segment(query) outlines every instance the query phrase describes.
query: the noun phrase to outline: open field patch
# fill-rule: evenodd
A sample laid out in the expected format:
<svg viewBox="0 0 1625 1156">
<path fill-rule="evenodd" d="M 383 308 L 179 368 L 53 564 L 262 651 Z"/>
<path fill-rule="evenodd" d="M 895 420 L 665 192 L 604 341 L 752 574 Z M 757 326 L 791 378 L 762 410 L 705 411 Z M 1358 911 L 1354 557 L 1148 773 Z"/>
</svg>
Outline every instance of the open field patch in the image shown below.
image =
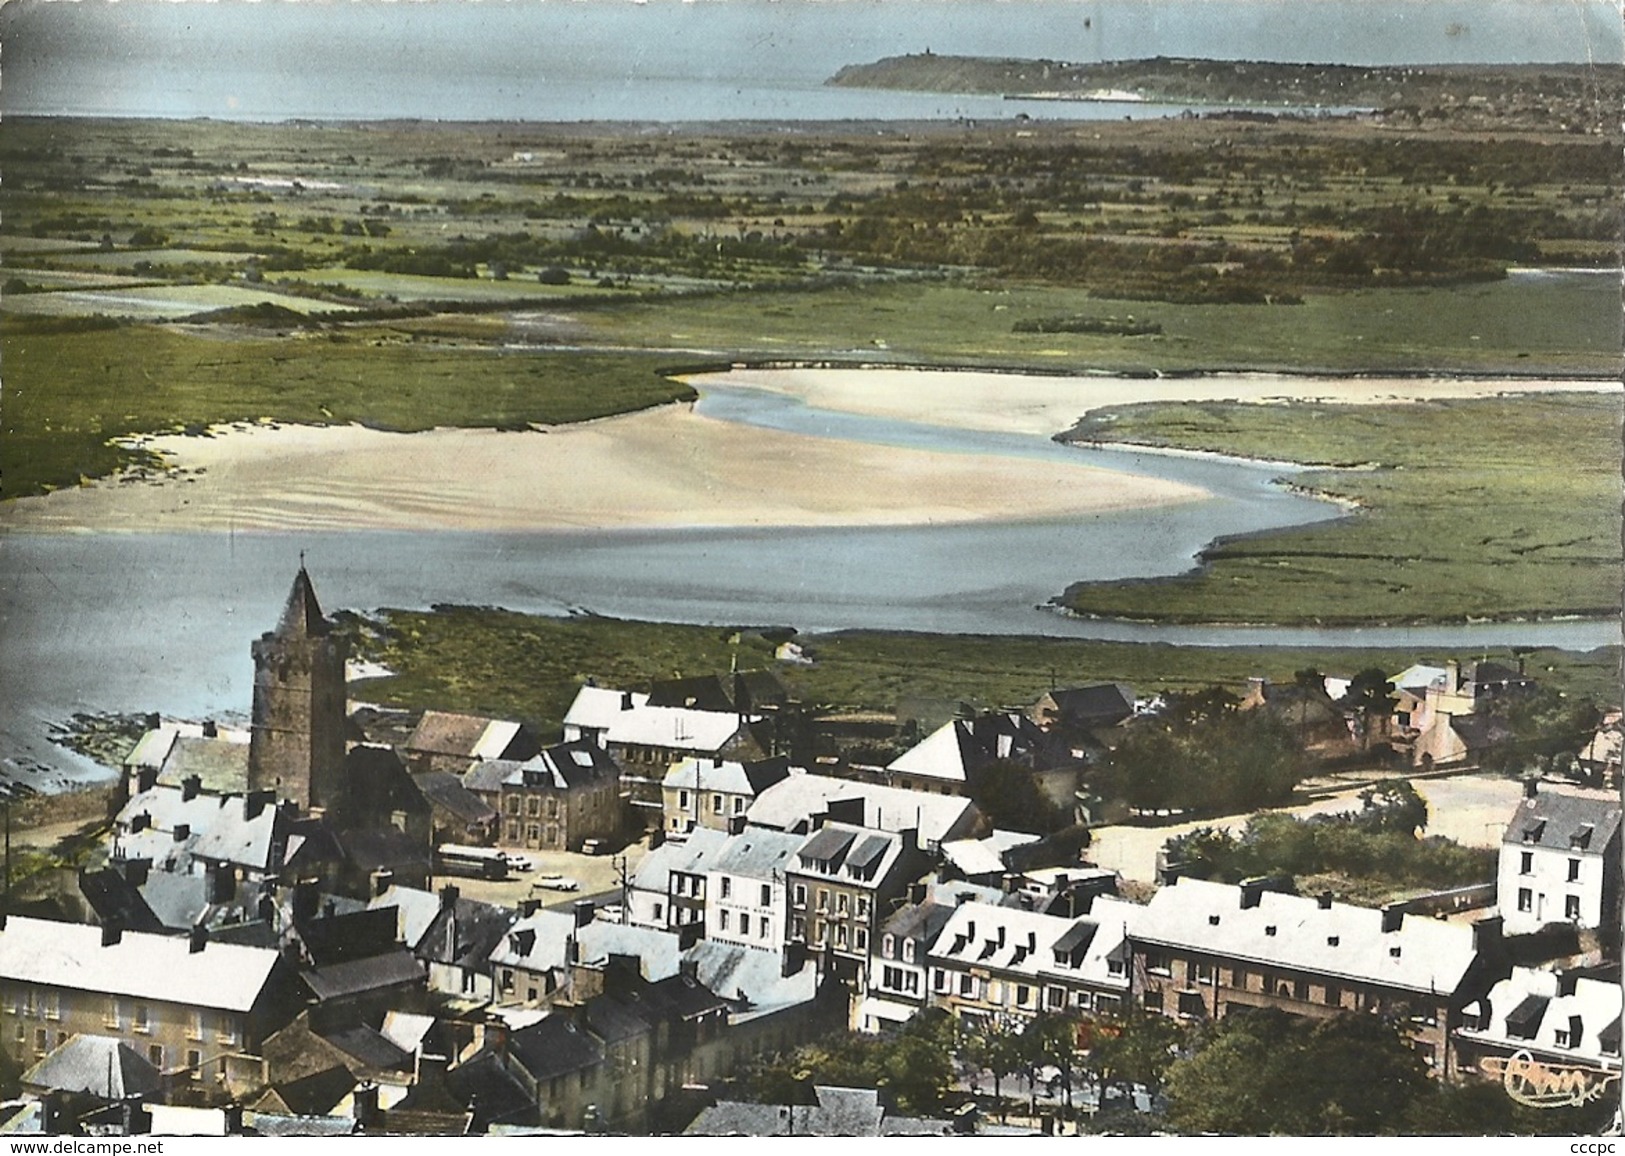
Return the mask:
<svg viewBox="0 0 1625 1156">
<path fill-rule="evenodd" d="M 5 308 L 10 313 L 54 317 L 85 317 L 97 315 L 138 319 L 176 318 L 218 309 L 257 305 L 268 301 L 302 314 L 322 314 L 344 312 L 349 306 L 278 293 L 265 289 L 220 285 L 149 286 L 140 288 L 91 290 L 87 289 L 64 289 L 47 293 L 13 295 L 6 298 Z"/>
</svg>

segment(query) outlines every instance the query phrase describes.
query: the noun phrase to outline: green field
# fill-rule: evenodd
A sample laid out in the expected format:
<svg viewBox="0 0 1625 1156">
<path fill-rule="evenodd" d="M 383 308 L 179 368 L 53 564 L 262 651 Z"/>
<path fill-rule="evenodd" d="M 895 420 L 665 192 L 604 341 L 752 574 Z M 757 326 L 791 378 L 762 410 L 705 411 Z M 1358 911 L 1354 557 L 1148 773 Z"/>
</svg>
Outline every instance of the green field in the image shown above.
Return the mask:
<svg viewBox="0 0 1625 1156">
<path fill-rule="evenodd" d="M 1545 395 L 1372 407 L 1311 405 L 1271 406 L 1224 404 L 1150 405 L 1100 412 L 1079 425 L 1078 436 L 1364 468 L 1319 470 L 1293 478 L 1300 486 L 1359 502 L 1360 513 L 1337 523 L 1220 543 L 1208 551 L 1201 572 L 1180 578 L 1072 587 L 1063 601 L 1082 614 L 1164 621 L 1296 623 L 1411 622 L 1518 616 L 1609 616 L 1619 613 L 1621 588 L 1621 408 L 1618 393 Z"/>
<path fill-rule="evenodd" d="M 693 396 L 690 388 L 658 375 L 666 360 L 651 353 L 548 354 L 410 341 L 398 333 L 357 328 L 296 336 L 204 336 L 149 326 L 130 326 L 75 333 L 38 332 L 12 323 L 0 335 L 6 374 L 6 399 L 0 431 L 1 490 L 6 498 L 36 493 L 110 473 L 139 459 L 108 440 L 139 433 L 266 418 L 295 423 L 362 423 L 386 429 L 409 431 L 449 425 L 509 428 L 585 420 Z"/>
<path fill-rule="evenodd" d="M 80 317 L 98 316 L 125 319 L 173 319 L 221 309 L 271 303 L 304 314 L 329 314 L 347 311 L 349 306 L 249 286 L 212 285 L 167 285 L 95 289 L 69 288 L 10 296 L 6 301 L 6 312 L 19 316 Z"/>
<path fill-rule="evenodd" d="M 773 666 L 773 641 L 747 629 L 733 645 L 730 629 L 635 622 L 589 617 L 559 618 L 480 608 L 442 608 L 433 612 L 389 610 L 358 630 L 361 653 L 396 672 L 395 677 L 365 684 L 358 696 L 404 707 L 464 710 L 526 720 L 553 734 L 577 689 L 589 678 L 611 687 L 639 688 L 652 679 L 726 671 L 735 660 L 741 669 Z M 817 659 L 812 666 L 778 664 L 775 669 L 806 703 L 830 710 L 891 712 L 906 698 L 969 701 L 988 708 L 1028 705 L 1052 687 L 1120 680 L 1143 694 L 1223 685 L 1239 693 L 1252 675 L 1290 683 L 1295 672 L 1310 667 L 1345 677 L 1373 666 L 1396 672 L 1418 661 L 1479 657 L 1403 650 L 1186 647 L 1060 639 L 857 632 L 797 638 Z M 1529 669 L 1547 683 L 1574 697 L 1608 703 L 1618 697 L 1619 650 L 1611 648 L 1584 655 L 1548 649 L 1523 652 Z"/>
</svg>

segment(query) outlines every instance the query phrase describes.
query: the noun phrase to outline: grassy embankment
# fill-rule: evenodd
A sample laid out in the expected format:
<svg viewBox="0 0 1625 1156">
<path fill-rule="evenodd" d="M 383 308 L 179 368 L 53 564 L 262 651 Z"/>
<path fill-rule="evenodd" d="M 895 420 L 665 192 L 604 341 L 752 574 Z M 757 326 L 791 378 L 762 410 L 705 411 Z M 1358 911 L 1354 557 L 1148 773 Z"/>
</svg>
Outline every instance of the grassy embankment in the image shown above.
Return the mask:
<svg viewBox="0 0 1625 1156">
<path fill-rule="evenodd" d="M 387 610 L 362 634 L 362 652 L 394 669 L 397 675 L 359 687 L 359 697 L 400 707 L 468 710 L 524 719 L 553 734 L 576 691 L 590 677 L 607 686 L 638 687 L 652 679 L 726 671 L 735 656 L 741 669 L 773 665 L 773 641 L 750 629 L 730 644 L 731 629 L 589 618 L 564 619 L 483 608 L 446 607 L 433 612 Z M 776 669 L 806 702 L 841 711 L 890 711 L 907 698 L 971 700 L 989 707 L 1030 703 L 1049 688 L 1099 681 L 1126 681 L 1142 693 L 1223 685 L 1238 690 L 1255 674 L 1290 683 L 1294 672 L 1309 667 L 1346 675 L 1373 666 L 1397 671 L 1424 657 L 1448 659 L 1446 652 L 1422 655 L 1413 650 L 1185 647 L 1056 639 L 857 632 L 799 638 L 817 656 L 814 666 L 781 664 Z M 1544 649 L 1527 654 L 1529 669 L 1568 694 L 1607 703 L 1617 697 L 1618 649 L 1582 654 Z"/>
<path fill-rule="evenodd" d="M 292 423 L 359 423 L 409 432 L 443 425 L 513 427 L 585 420 L 693 396 L 691 390 L 656 373 L 665 362 L 653 353 L 580 353 L 564 357 L 412 341 L 384 330 L 358 330 L 292 337 L 246 335 L 226 340 L 143 325 L 74 333 L 32 333 L 25 327 L 7 327 L 0 345 L 7 375 L 0 441 L 5 470 L 0 493 L 9 498 L 53 489 L 143 463 L 140 455 L 110 444 L 109 439 L 135 434 L 265 418 Z"/>
<path fill-rule="evenodd" d="M 1617 395 L 1572 394 L 1377 407 L 1212 405 L 1148 406 L 1094 414 L 1075 431 L 1080 438 L 1147 443 L 1341 466 L 1299 476 L 1298 485 L 1358 501 L 1363 511 L 1343 522 L 1219 543 L 1207 552 L 1202 571 L 1177 578 L 1072 587 L 1063 602 L 1083 614 L 1167 621 L 1325 623 L 1445 621 L 1479 617 L 1611 616 L 1620 610 L 1621 406 Z"/>
</svg>

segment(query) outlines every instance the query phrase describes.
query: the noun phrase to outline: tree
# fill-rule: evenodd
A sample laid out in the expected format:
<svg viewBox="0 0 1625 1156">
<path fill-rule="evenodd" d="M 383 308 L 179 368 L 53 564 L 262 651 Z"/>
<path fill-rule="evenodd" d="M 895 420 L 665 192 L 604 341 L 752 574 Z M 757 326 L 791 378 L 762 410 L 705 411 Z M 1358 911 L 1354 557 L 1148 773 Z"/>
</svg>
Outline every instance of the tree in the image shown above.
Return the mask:
<svg viewBox="0 0 1625 1156">
<path fill-rule="evenodd" d="M 1176 1022 L 1165 1016 L 1130 1007 L 1124 1014 L 1096 1025 L 1094 1032 L 1095 1042 L 1090 1052 L 1090 1064 L 1103 1083 L 1118 1084 L 1127 1093 L 1136 1083 L 1154 1091 L 1162 1087 L 1166 1076 L 1184 1042 L 1184 1033 Z"/>
<path fill-rule="evenodd" d="M 1345 709 L 1355 713 L 1359 719 L 1362 750 L 1369 752 L 1373 733 L 1377 730 L 1379 720 L 1386 720 L 1391 714 L 1394 701 L 1394 689 L 1386 673 L 1380 668 L 1372 667 L 1356 672 L 1339 704 Z"/>
<path fill-rule="evenodd" d="M 1000 1020 L 988 1018 L 965 1041 L 965 1058 L 980 1071 L 985 1071 L 992 1075 L 994 1082 L 994 1095 L 1003 1119 L 1004 1113 L 1002 1094 L 1002 1081 L 1022 1068 L 1022 1059 L 1018 1036 Z"/>
<path fill-rule="evenodd" d="M 1354 823 L 1361 829 L 1375 833 L 1394 832 L 1413 837 L 1419 836 L 1427 827 L 1429 815 L 1427 802 L 1407 779 L 1381 783 L 1361 791 L 1362 810 L 1354 816 Z"/>
<path fill-rule="evenodd" d="M 1073 1074 L 1077 1050 L 1077 1024 L 1073 1019 L 1050 1012 L 1042 1012 L 1025 1026 L 1022 1036 L 1024 1050 L 1035 1060 L 1037 1067 L 1052 1066 L 1059 1069 L 1067 1112 L 1069 1116 L 1072 1102 Z"/>
<path fill-rule="evenodd" d="M 1009 760 L 996 760 L 991 763 L 969 769 L 967 786 L 972 800 L 997 828 L 1047 835 L 1065 826 L 1069 817 L 1046 798 L 1035 782 L 1031 769 Z"/>
<path fill-rule="evenodd" d="M 1168 1123 L 1181 1131 L 1230 1134 L 1345 1135 L 1393 1134 L 1401 1130 L 1415 1103 L 1433 1092 L 1425 1066 L 1394 1026 L 1371 1015 L 1343 1014 L 1315 1022 L 1272 1009 L 1236 1011 L 1207 1028 L 1192 1056 L 1172 1064 L 1167 1077 Z"/>
</svg>

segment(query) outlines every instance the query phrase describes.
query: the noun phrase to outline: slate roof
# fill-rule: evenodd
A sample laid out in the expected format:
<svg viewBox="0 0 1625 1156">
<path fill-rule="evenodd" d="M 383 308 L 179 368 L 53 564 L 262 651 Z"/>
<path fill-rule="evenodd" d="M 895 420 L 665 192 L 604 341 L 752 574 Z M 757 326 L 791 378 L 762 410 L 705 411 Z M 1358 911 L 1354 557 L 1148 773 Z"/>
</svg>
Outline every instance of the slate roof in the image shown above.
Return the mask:
<svg viewBox="0 0 1625 1156">
<path fill-rule="evenodd" d="M 121 1040 L 102 1036 L 81 1034 L 72 1037 L 22 1074 L 21 1082 L 26 1087 L 88 1093 L 102 1099 L 116 1101 L 132 1095 L 153 1096 L 162 1089 L 162 1074 L 150 1062 Z"/>
<path fill-rule="evenodd" d="M 673 871 L 690 874 L 702 874 L 708 871 L 730 841 L 727 833 L 699 826 L 682 841 L 668 841 L 650 851 L 642 860 L 629 880 L 634 889 L 667 895 L 670 875 Z"/>
<path fill-rule="evenodd" d="M 721 874 L 764 880 L 780 878 L 797 850 L 805 840 L 803 836 L 761 828 L 746 827 L 740 834 L 728 838 L 705 864 L 707 870 Z"/>
<path fill-rule="evenodd" d="M 1398 931 L 1382 932 L 1382 911 L 1335 901 L 1323 909 L 1317 899 L 1264 891 L 1257 906 L 1241 908 L 1239 887 L 1182 877 L 1175 885 L 1162 887 L 1136 917 L 1131 933 L 1134 943 L 1196 949 L 1218 956 L 1345 978 L 1388 987 L 1440 994 L 1455 992 L 1476 958 L 1472 928 L 1427 918 L 1405 916 Z"/>
<path fill-rule="evenodd" d="M 559 790 L 595 786 L 619 777 L 620 767 L 608 752 L 589 739 L 549 746 L 524 762 L 504 762 L 509 769 L 502 781 L 505 786 L 548 787 Z"/>
<path fill-rule="evenodd" d="M 252 1108 L 257 1113 L 299 1116 L 325 1116 L 356 1088 L 358 1083 L 354 1075 L 342 1065 L 337 1065 L 295 1080 L 271 1085 Z"/>
<path fill-rule="evenodd" d="M 952 840 L 942 843 L 940 850 L 947 863 L 967 877 L 999 875 L 1006 871 L 1005 853 L 1012 847 L 1039 841 L 1040 836 L 1028 833 L 996 830 L 983 839 Z"/>
<path fill-rule="evenodd" d="M 278 637 L 309 637 L 324 636 L 330 633 L 330 625 L 322 613 L 307 571 L 302 565 L 296 575 L 275 632 Z"/>
<path fill-rule="evenodd" d="M 981 815 L 969 799 L 884 786 L 807 773 L 794 773 L 759 794 L 745 813 L 750 824 L 782 830 L 810 829 L 810 816 L 825 810 L 833 801 L 863 798 L 865 825 L 893 832 L 918 827 L 920 843 L 928 845 L 968 834 Z"/>
<path fill-rule="evenodd" d="M 428 974 L 422 963 L 402 947 L 380 955 L 301 970 L 300 977 L 318 1000 L 323 1001 L 425 982 Z"/>
<path fill-rule="evenodd" d="M 1620 984 L 1583 976 L 1572 976 L 1569 994 L 1565 995 L 1558 975 L 1550 970 L 1515 966 L 1510 976 L 1497 983 L 1484 999 L 1465 1009 L 1470 1012 L 1482 1011 L 1486 1000 L 1490 1014 L 1488 1024 L 1483 1028 L 1465 1026 L 1458 1029 L 1463 1037 L 1513 1050 L 1524 1049 L 1568 1062 L 1620 1070 L 1619 1038 L 1622 997 Z M 1566 1042 L 1558 1044 L 1559 1033 L 1566 1033 Z"/>
<path fill-rule="evenodd" d="M 81 870 L 79 874 L 79 889 L 100 923 L 116 925 L 130 930 L 160 933 L 166 931 L 166 926 L 151 909 L 137 888 L 132 884 L 113 866 L 94 870 Z"/>
<path fill-rule="evenodd" d="M 729 760 L 687 758 L 673 764 L 663 779 L 663 787 L 675 789 L 695 789 L 701 792 L 718 792 L 754 796 L 761 790 L 783 779 L 789 773 L 787 760 L 779 759 L 760 761 L 748 764 Z"/>
<path fill-rule="evenodd" d="M 359 870 L 368 872 L 380 869 L 428 875 L 432 866 L 431 852 L 427 845 L 407 834 L 392 827 L 347 830 L 338 833 L 336 839 L 346 858 Z"/>
<path fill-rule="evenodd" d="M 902 854 L 901 836 L 839 824 L 827 824 L 809 837 L 797 855 L 796 872 L 861 887 L 874 888 L 883 883 Z"/>
<path fill-rule="evenodd" d="M 1520 798 L 1509 820 L 1503 838 L 1503 843 L 1559 850 L 1569 854 L 1601 854 L 1619 832 L 1623 812 L 1617 795 L 1603 796 L 1600 792 L 1589 795 L 1543 785 L 1534 799 Z"/>
<path fill-rule="evenodd" d="M 737 944 L 701 939 L 682 956 L 694 964 L 698 981 L 717 996 L 743 1001 L 746 1006 L 735 1013 L 735 1018 L 745 1018 L 813 1000 L 817 993 L 818 979 L 815 965 L 810 961 L 799 971 L 787 977 L 782 974 L 781 958 L 778 952 L 767 952 Z"/>
<path fill-rule="evenodd" d="M 499 792 L 506 778 L 520 763 L 514 760 L 497 759 L 473 761 L 461 778 L 461 782 L 465 789 L 471 792 L 495 794 Z"/>
<path fill-rule="evenodd" d="M 606 743 L 714 753 L 723 748 L 738 732 L 743 724 L 762 721 L 759 716 L 740 714 L 732 710 L 712 711 L 676 706 L 659 706 L 651 704 L 647 695 L 595 687 L 582 687 L 563 720 L 565 728 L 577 728 L 604 733 Z"/>
<path fill-rule="evenodd" d="M 432 805 L 443 809 L 467 824 L 488 823 L 496 818 L 496 810 L 473 793 L 465 783 L 454 775 L 444 771 L 431 771 L 412 775 L 413 781 L 419 790 Z"/>
<path fill-rule="evenodd" d="M 494 1125 L 535 1125 L 539 1119 L 536 1103 L 514 1076 L 508 1072 L 499 1056 L 491 1050 L 483 1050 L 474 1056 L 448 1071 L 445 1078 L 448 1092 L 473 1110 L 473 1132 L 480 1133 Z"/>
<path fill-rule="evenodd" d="M 1102 683 L 1050 691 L 1047 697 L 1056 704 L 1059 720 L 1067 725 L 1088 727 L 1099 726 L 1113 726 L 1132 716 L 1135 705 L 1135 695 L 1132 688 L 1123 683 Z"/>
<path fill-rule="evenodd" d="M 509 1052 L 535 1081 L 539 1082 L 596 1065 L 604 1060 L 603 1044 L 588 1031 L 577 1025 L 567 1014 L 555 1013 L 547 1016 L 535 1025 L 512 1032 L 509 1037 Z"/>
<path fill-rule="evenodd" d="M 245 1113 L 245 1130 L 255 1135 L 284 1138 L 346 1136 L 355 1134 L 360 1126 L 352 1116 L 307 1116 L 262 1112 Z"/>
<path fill-rule="evenodd" d="M 431 962 L 478 970 L 482 969 L 494 949 L 514 924 L 516 916 L 513 910 L 459 896 L 451 907 L 442 906 L 413 950 L 419 957 Z"/>
<path fill-rule="evenodd" d="M 365 1067 L 377 1070 L 391 1069 L 401 1071 L 412 1071 L 414 1058 L 411 1052 L 403 1049 L 378 1031 L 364 1024 L 360 1024 L 338 1030 L 323 1033 L 325 1039 Z"/>
<path fill-rule="evenodd" d="M 483 759 L 510 757 L 516 740 L 521 738 L 522 725 L 517 722 L 456 713 L 430 710 L 425 712 L 406 744 L 406 749 L 413 753 Z"/>
<path fill-rule="evenodd" d="M 157 777 L 158 784 L 179 787 L 188 777 L 197 776 L 203 790 L 215 794 L 244 794 L 247 790 L 250 743 L 232 738 L 218 737 L 194 737 L 179 735 L 173 741 Z"/>
<path fill-rule="evenodd" d="M 815 1086 L 816 1105 L 782 1105 L 722 1101 L 706 1109 L 685 1131 L 685 1135 L 712 1136 L 788 1136 L 865 1137 L 881 1135 L 886 1114 L 876 1089 Z"/>
<path fill-rule="evenodd" d="M 11 980 L 95 993 L 106 993 L 244 1013 L 252 1008 L 270 982 L 280 955 L 274 950 L 218 943 L 208 943 L 203 951 L 191 952 L 188 937 L 125 932 L 117 944 L 102 946 L 102 928 L 11 915 L 0 930 L 0 980 Z"/>
<path fill-rule="evenodd" d="M 150 858 L 156 866 L 167 861 L 184 866 L 193 856 L 236 864 L 261 873 L 280 869 L 278 835 L 286 825 L 279 824 L 280 810 L 272 805 L 259 806 L 251 818 L 244 796 L 225 797 L 200 793 L 187 800 L 183 789 L 161 783 L 132 797 L 121 809 L 115 820 L 115 843 L 123 858 Z M 132 829 L 140 822 L 146 822 L 146 829 L 138 832 Z M 181 827 L 187 830 L 185 838 L 175 838 Z"/>
</svg>

